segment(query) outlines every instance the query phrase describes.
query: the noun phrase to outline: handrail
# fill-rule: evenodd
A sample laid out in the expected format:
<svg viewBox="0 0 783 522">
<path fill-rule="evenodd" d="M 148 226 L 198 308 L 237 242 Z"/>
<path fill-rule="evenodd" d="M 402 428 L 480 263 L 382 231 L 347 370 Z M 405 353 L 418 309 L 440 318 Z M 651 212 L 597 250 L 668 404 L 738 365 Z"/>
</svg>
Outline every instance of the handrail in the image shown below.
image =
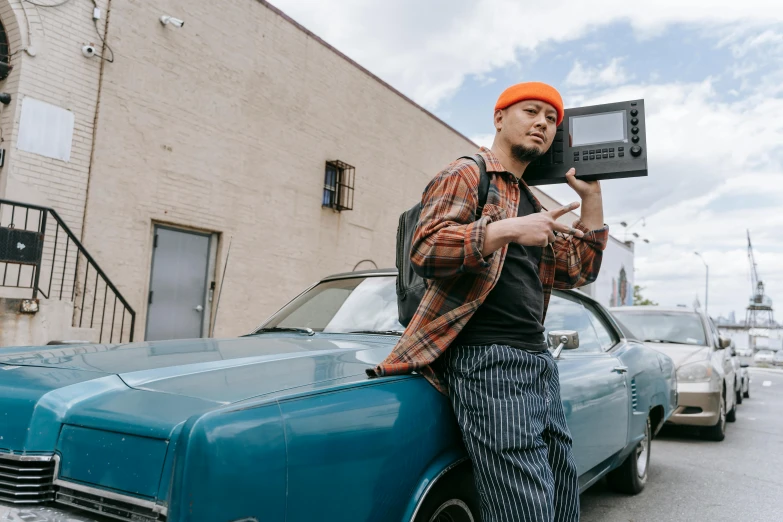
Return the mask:
<svg viewBox="0 0 783 522">
<path fill-rule="evenodd" d="M 4 227 L 2 209 L 4 205 L 11 207 L 11 223 L 9 229 L 20 230 L 13 221 L 17 207 L 26 211 L 23 232 L 38 232 L 42 241 L 47 242 L 47 215 L 51 215 L 56 223 L 54 235 L 49 235 L 53 249 L 50 262 L 51 265 L 47 292 L 40 286 L 41 271 L 48 259 L 44 259 L 43 248 L 36 263 L 24 263 L 0 259 L 0 264 L 5 264 L 0 286 L 32 289 L 32 298 L 37 298 L 38 291 L 47 299 L 53 299 L 52 284 L 56 276 L 55 269 L 57 262 L 57 249 L 60 242 L 60 228 L 64 233 L 66 240 L 60 283 L 59 299 L 62 300 L 66 282 L 66 268 L 68 264 L 70 243 L 74 244 L 76 251 L 76 257 L 71 291 L 71 300 L 75 302 L 77 286 L 79 283 L 80 255 L 86 262 L 83 278 L 82 301 L 79 314 L 78 327 L 82 326 L 88 287 L 88 275 L 91 266 L 95 273 L 95 283 L 92 289 L 93 296 L 91 308 L 90 327 L 95 325 L 95 311 L 98 304 L 98 282 L 101 278 L 105 285 L 101 320 L 100 341 L 103 337 L 104 323 L 109 288 L 115 298 L 111 324 L 110 343 L 113 339 L 117 300 L 123 307 L 122 323 L 120 329 L 120 342 L 124 331 L 125 312 L 129 313 L 131 320 L 129 341 L 133 340 L 136 313 L 106 273 L 89 253 L 57 211 L 52 208 L 10 200 L 0 199 L 0 228 Z M 6 285 L 8 265 L 17 265 L 17 285 Z M 28 226 L 29 214 L 31 210 L 39 212 L 38 222 L 34 230 L 29 230 Z M 24 265 L 30 267 L 30 284 L 25 286 L 20 285 Z M 76 313 L 74 313 L 73 326 L 76 326 Z"/>
</svg>

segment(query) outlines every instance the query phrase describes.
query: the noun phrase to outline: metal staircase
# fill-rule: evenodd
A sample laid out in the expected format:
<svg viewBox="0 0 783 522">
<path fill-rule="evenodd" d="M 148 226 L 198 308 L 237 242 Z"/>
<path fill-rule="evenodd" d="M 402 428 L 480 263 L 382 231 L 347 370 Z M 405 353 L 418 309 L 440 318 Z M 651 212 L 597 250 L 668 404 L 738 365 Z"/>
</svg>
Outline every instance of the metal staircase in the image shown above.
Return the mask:
<svg viewBox="0 0 783 522">
<path fill-rule="evenodd" d="M 7 296 L 23 299 L 21 313 L 37 313 L 39 299 L 67 301 L 73 304 L 71 326 L 80 329 L 88 328 L 97 330 L 98 343 L 131 342 L 134 336 L 136 313 L 109 278 L 54 209 L 35 205 L 0 199 L 0 289 Z"/>
</svg>

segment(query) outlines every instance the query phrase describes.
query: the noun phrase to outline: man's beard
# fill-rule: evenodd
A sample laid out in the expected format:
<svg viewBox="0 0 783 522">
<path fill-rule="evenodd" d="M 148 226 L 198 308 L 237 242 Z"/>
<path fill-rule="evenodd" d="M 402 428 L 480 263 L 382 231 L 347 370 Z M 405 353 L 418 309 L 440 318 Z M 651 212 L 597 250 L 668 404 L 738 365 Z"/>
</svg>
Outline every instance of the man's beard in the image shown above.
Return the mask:
<svg viewBox="0 0 783 522">
<path fill-rule="evenodd" d="M 530 147 L 525 147 L 524 145 L 516 144 L 511 146 L 511 153 L 514 158 L 518 161 L 524 163 L 531 163 L 544 154 L 538 148 Z"/>
</svg>

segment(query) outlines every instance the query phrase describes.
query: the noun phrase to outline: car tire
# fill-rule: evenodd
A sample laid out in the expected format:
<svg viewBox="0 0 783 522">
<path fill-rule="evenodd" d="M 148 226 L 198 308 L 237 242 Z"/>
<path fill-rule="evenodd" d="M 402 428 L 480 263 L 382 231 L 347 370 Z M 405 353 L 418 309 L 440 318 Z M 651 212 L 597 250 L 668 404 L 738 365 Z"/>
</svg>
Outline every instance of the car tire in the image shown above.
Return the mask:
<svg viewBox="0 0 783 522">
<path fill-rule="evenodd" d="M 652 435 L 650 418 L 648 417 L 646 423 L 644 437 L 619 467 L 609 473 L 607 477 L 608 483 L 612 489 L 618 492 L 628 494 L 639 494 L 644 488 L 648 477 L 651 448 Z"/>
<path fill-rule="evenodd" d="M 432 490 L 428 492 L 413 522 L 476 522 L 480 520 L 478 495 L 476 491 L 472 473 L 466 469 L 462 469 L 450 473 L 445 477 L 437 482 Z"/>
<path fill-rule="evenodd" d="M 725 430 L 727 418 L 726 413 L 726 404 L 725 397 L 721 396 L 719 419 L 715 425 L 701 430 L 702 437 L 708 440 L 715 441 L 722 441 L 725 437 Z"/>
<path fill-rule="evenodd" d="M 741 390 L 740 390 L 736 392 L 736 404 L 742 404 L 743 400 L 743 394 Z"/>
<path fill-rule="evenodd" d="M 750 398 L 750 394 L 749 387 L 748 385 L 748 390 L 743 393 L 743 397 L 747 399 L 748 398 Z"/>
</svg>

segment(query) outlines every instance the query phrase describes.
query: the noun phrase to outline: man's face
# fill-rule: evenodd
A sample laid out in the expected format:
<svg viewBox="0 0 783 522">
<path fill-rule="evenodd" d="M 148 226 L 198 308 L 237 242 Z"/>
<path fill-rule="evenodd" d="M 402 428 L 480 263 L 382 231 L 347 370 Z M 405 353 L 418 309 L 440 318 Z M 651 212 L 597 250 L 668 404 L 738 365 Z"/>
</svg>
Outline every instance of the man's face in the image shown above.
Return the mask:
<svg viewBox="0 0 783 522">
<path fill-rule="evenodd" d="M 495 113 L 496 128 L 499 124 L 501 138 L 513 149 L 525 150 L 529 155 L 536 156 L 542 155 L 550 148 L 556 131 L 558 114 L 556 108 L 546 102 L 535 100 L 525 100 Z"/>
</svg>

